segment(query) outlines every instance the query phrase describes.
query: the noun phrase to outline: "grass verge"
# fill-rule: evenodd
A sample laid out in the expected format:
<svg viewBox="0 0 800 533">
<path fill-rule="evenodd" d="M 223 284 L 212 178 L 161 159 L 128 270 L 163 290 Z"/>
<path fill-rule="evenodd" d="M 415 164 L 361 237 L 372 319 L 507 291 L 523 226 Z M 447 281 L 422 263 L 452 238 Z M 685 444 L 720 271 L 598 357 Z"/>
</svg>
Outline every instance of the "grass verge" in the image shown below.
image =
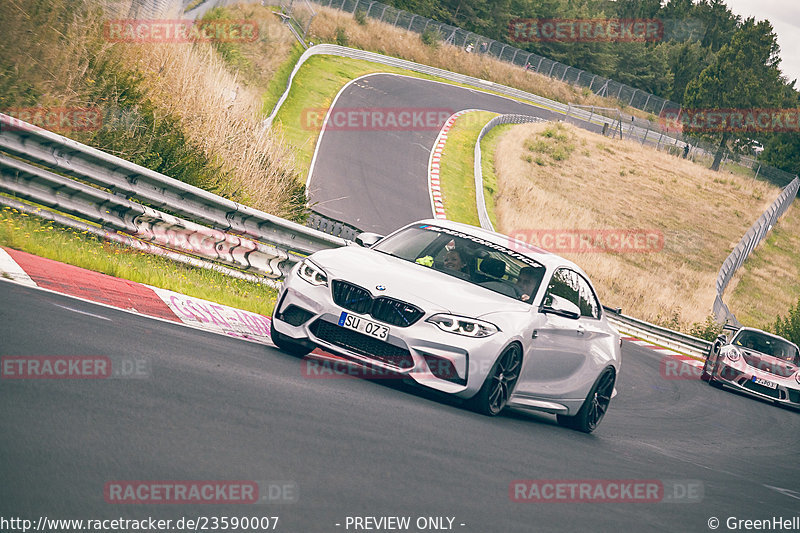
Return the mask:
<svg viewBox="0 0 800 533">
<path fill-rule="evenodd" d="M 484 125 L 498 114 L 490 112 L 477 111 L 464 114 L 457 118 L 450 130 L 441 158 L 440 180 L 445 211 L 448 219 L 469 224 L 480 227 L 476 203 L 476 193 L 474 183 L 474 148 L 479 134 Z"/>
<path fill-rule="evenodd" d="M 218 272 L 183 265 L 161 257 L 145 254 L 117 244 L 103 241 L 96 237 L 4 206 L 0 211 L 0 245 L 109 275 L 174 291 L 194 297 L 270 316 L 277 296 L 275 289 L 247 281 L 228 277 Z"/>
<path fill-rule="evenodd" d="M 495 196 L 498 190 L 498 186 L 495 159 L 498 142 L 507 131 L 514 126 L 510 124 L 502 124 L 491 129 L 485 136 L 481 142 L 482 160 L 482 170 L 487 212 L 494 227 L 498 228 L 495 205 Z"/>
<path fill-rule="evenodd" d="M 777 316 L 785 316 L 790 307 L 796 303 L 800 294 L 800 207 L 796 198 L 792 205 L 778 222 L 767 237 L 755 250 L 733 278 L 723 298 L 741 323 L 767 329 L 773 325 Z"/>
</svg>

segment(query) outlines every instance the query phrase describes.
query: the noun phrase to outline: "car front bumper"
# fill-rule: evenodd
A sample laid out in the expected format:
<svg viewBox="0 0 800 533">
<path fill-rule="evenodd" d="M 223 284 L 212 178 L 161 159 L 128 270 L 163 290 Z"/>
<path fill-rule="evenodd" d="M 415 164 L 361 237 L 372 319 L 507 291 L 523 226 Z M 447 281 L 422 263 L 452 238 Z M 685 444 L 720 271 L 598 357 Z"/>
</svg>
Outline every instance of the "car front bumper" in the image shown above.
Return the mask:
<svg viewBox="0 0 800 533">
<path fill-rule="evenodd" d="M 472 338 L 443 331 L 433 324 L 425 321 L 435 312 L 426 312 L 424 316 L 408 327 L 390 326 L 389 335 L 386 342 L 338 325 L 343 312 L 355 315 L 370 321 L 377 322 L 373 317 L 356 313 L 337 305 L 333 300 L 330 287 L 326 285 L 315 286 L 290 275 L 277 302 L 273 318 L 272 328 L 298 342 L 311 344 L 365 366 L 390 373 L 401 379 L 406 378 L 433 389 L 468 399 L 479 390 L 498 356 L 507 343 L 507 337 L 500 331 L 488 337 Z"/>
<path fill-rule="evenodd" d="M 713 377 L 720 384 L 756 397 L 800 409 L 800 386 L 793 388 L 791 383 L 787 383 L 788 379 L 794 381 L 794 377 L 786 378 L 768 375 L 752 371 L 749 366 L 740 364 L 735 366 L 729 364 L 725 361 L 721 361 L 719 370 Z M 776 385 L 774 389 L 754 382 L 755 377 L 767 380 Z"/>
</svg>

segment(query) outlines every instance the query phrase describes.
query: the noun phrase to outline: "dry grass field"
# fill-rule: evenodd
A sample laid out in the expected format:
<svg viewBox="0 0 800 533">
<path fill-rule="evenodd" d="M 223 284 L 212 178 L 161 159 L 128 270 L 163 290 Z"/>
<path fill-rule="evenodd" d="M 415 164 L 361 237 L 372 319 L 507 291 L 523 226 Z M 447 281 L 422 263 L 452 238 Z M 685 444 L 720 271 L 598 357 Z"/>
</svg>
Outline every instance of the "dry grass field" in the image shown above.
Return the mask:
<svg viewBox="0 0 800 533">
<path fill-rule="evenodd" d="M 290 53 L 294 38 L 272 13 L 264 9 L 240 7 L 226 13 L 226 18 L 244 18 L 259 23 L 259 40 L 249 46 L 231 47 L 227 52 L 240 67 L 232 74 L 230 58 L 227 64 L 209 43 L 168 43 L 126 44 L 119 58 L 129 68 L 143 74 L 148 96 L 160 110 L 180 117 L 184 132 L 188 139 L 214 157 L 229 178 L 221 192 L 245 199 L 250 206 L 281 216 L 291 216 L 297 200 L 291 201 L 297 174 L 294 153 L 279 133 L 262 128 L 260 121 L 262 106 L 261 102 L 264 80 L 268 80 Z"/>
<path fill-rule="evenodd" d="M 711 312 L 715 279 L 720 266 L 742 235 L 779 193 L 778 189 L 768 184 L 728 173 L 715 173 L 691 162 L 627 141 L 613 140 L 563 123 L 515 125 L 501 139 L 494 157 L 499 189 L 494 197 L 499 231 L 512 235 L 537 230 L 643 230 L 663 235 L 663 248 L 653 247 L 644 252 L 614 251 L 563 254 L 584 268 L 592 278 L 605 304 L 619 307 L 632 316 L 688 330 L 692 324 L 704 322 Z"/>
</svg>

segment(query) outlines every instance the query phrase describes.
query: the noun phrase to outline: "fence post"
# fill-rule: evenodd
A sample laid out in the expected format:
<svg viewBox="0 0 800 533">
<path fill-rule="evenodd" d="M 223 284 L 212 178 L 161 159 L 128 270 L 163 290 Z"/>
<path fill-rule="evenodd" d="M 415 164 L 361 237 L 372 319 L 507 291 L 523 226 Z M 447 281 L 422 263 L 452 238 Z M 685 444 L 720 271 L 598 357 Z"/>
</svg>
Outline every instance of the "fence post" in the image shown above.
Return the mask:
<svg viewBox="0 0 800 533">
<path fill-rule="evenodd" d="M 544 58 L 542 55 L 540 58 L 540 60 L 537 65 L 536 72 L 538 73 L 541 71 L 539 70 L 542 62 Z"/>
<path fill-rule="evenodd" d="M 415 18 L 418 15 L 412 14 L 412 16 L 409 23 L 407 30 L 407 31 L 411 31 L 411 27 Z"/>
</svg>

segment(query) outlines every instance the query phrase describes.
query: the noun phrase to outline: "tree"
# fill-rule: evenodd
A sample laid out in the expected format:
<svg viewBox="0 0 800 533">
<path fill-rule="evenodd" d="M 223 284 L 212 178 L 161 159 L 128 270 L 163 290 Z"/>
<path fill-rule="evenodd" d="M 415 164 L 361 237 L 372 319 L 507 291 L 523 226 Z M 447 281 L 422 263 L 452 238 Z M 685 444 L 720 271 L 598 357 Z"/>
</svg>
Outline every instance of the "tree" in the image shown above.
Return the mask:
<svg viewBox="0 0 800 533">
<path fill-rule="evenodd" d="M 791 306 L 785 318 L 778 316 L 775 323 L 769 328 L 775 333 L 787 339 L 796 344 L 800 345 L 800 299 L 795 306 Z"/>
<path fill-rule="evenodd" d="M 766 164 L 796 175 L 800 173 L 800 135 L 796 132 L 783 132 L 766 135 L 762 141 L 764 150 L 760 158 Z M 785 98 L 782 107 L 786 109 L 800 109 L 800 92 L 794 89 L 795 80 L 784 86 Z"/>
<path fill-rule="evenodd" d="M 694 41 L 687 41 L 687 42 L 672 44 L 669 50 L 669 58 L 668 56 L 669 68 L 673 75 L 672 91 L 666 96 L 671 100 L 678 102 L 682 102 L 688 83 L 695 78 L 710 64 L 713 59 L 713 55 L 708 48 L 703 47 L 701 43 Z"/>
<path fill-rule="evenodd" d="M 762 108 L 779 105 L 782 99 L 783 83 L 779 68 L 780 59 L 777 38 L 768 20 L 756 23 L 754 18 L 749 18 L 739 28 L 728 43 L 721 48 L 713 62 L 688 84 L 683 101 L 688 113 L 705 110 L 740 110 Z M 740 143 L 757 137 L 752 133 L 736 132 L 725 126 L 721 135 L 698 132 L 699 136 L 720 140 L 711 169 L 717 171 L 730 138 Z"/>
</svg>

